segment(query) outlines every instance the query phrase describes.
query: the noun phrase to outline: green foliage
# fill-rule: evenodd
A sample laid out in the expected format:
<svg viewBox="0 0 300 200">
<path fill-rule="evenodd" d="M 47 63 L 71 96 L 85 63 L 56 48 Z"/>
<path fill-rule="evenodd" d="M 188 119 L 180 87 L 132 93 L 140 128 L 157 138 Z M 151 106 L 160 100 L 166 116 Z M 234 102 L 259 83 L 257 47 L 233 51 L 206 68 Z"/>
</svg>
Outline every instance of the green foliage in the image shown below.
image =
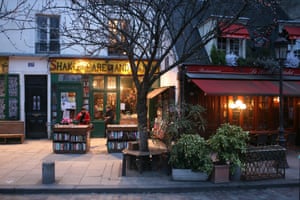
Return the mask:
<svg viewBox="0 0 300 200">
<path fill-rule="evenodd" d="M 208 141 L 209 145 L 213 152 L 215 152 L 219 163 L 223 164 L 230 163 L 231 165 L 240 166 L 241 168 L 242 164 L 241 157 L 244 152 L 245 154 L 247 147 L 247 141 L 249 140 L 249 136 L 247 131 L 242 131 L 244 130 L 240 127 L 235 125 L 231 125 L 227 123 L 220 125 L 215 134 L 210 137 Z"/>
<path fill-rule="evenodd" d="M 215 46 L 214 44 L 213 47 L 212 46 L 210 57 L 211 55 L 212 64 L 217 65 L 226 65 L 226 61 L 225 57 L 226 55 L 224 51 L 218 50 Z"/>
<path fill-rule="evenodd" d="M 181 135 L 190 134 L 197 134 L 201 131 L 205 130 L 206 121 L 203 116 L 202 116 L 205 111 L 205 108 L 200 105 L 184 104 L 183 103 L 181 108 L 180 109 L 179 105 L 171 105 L 170 108 L 170 112 L 165 115 L 163 120 L 162 129 L 164 133 L 163 141 L 169 148 L 172 142 L 176 142 L 181 136 Z"/>
<path fill-rule="evenodd" d="M 186 134 L 188 135 L 183 135 L 172 147 L 170 154 L 170 158 L 169 162 L 173 168 L 182 169 L 191 169 L 194 171 L 198 171 L 205 172 L 209 175 L 211 173 L 213 168 L 213 164 L 212 160 L 210 156 L 211 155 L 209 146 L 208 145 L 204 138 L 203 139 L 200 135 L 190 134 Z"/>
</svg>

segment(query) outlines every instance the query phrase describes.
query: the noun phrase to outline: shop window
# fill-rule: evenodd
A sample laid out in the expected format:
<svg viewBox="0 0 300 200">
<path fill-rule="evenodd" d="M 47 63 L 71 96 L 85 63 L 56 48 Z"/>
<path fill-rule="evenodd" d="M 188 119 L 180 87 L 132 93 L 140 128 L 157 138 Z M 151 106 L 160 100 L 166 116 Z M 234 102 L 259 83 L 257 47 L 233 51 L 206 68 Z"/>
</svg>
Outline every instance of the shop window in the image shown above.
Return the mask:
<svg viewBox="0 0 300 200">
<path fill-rule="evenodd" d="M 108 92 L 107 95 L 107 101 L 106 105 L 110 105 L 113 109 L 115 111 L 116 111 L 116 107 L 117 97 L 116 92 Z"/>
<path fill-rule="evenodd" d="M 293 128 L 294 124 L 294 111 L 295 113 L 294 105 L 294 101 L 295 101 L 293 97 L 287 97 L 286 99 L 285 97 L 286 104 L 284 101 L 285 106 L 284 109 L 286 109 L 286 112 L 284 112 L 284 119 L 286 119 L 284 125 L 288 128 Z"/>
<path fill-rule="evenodd" d="M 94 119 L 103 119 L 104 115 L 103 117 L 104 103 L 104 96 L 103 92 L 95 92 L 94 95 Z"/>
<path fill-rule="evenodd" d="M 136 90 L 134 86 L 134 83 L 131 77 L 121 77 L 120 82 L 121 85 L 120 86 L 121 93 L 120 94 L 121 100 L 121 104 L 120 108 L 121 112 L 121 120 L 124 120 L 129 118 L 136 117 L 136 103 L 137 97 Z"/>
<path fill-rule="evenodd" d="M 107 89 L 116 89 L 116 77 L 114 76 L 111 76 L 107 77 Z"/>
<path fill-rule="evenodd" d="M 104 76 L 95 76 L 93 80 L 93 88 L 98 89 L 104 89 Z"/>
<path fill-rule="evenodd" d="M 258 125 L 257 129 L 260 130 L 265 130 L 269 128 L 268 124 L 269 122 L 269 116 L 268 114 L 270 113 L 269 102 L 269 97 L 261 96 L 258 99 L 258 113 L 257 117 L 258 117 L 257 123 L 258 121 Z"/>
<path fill-rule="evenodd" d="M 243 110 L 243 128 L 247 130 L 251 130 L 254 129 L 254 101 L 253 97 L 247 96 L 243 98 L 245 99 L 244 100 L 246 107 L 247 108 Z"/>
<path fill-rule="evenodd" d="M 19 76 L 15 75 L 0 75 L 0 119 L 3 120 L 7 119 L 11 120 L 15 120 L 19 119 Z"/>
<path fill-rule="evenodd" d="M 59 54 L 60 52 L 60 46 L 59 29 L 60 17 L 55 15 L 56 16 L 50 15 L 37 15 L 36 18 L 37 35 L 36 40 L 35 49 L 36 53 L 42 53 Z"/>
</svg>

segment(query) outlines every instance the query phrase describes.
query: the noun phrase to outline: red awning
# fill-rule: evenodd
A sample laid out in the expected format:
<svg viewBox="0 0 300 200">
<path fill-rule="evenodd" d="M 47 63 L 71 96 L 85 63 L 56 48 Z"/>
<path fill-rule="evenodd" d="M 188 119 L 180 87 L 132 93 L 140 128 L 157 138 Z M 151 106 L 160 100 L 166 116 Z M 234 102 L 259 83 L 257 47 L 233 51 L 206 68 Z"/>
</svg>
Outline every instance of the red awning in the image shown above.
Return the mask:
<svg viewBox="0 0 300 200">
<path fill-rule="evenodd" d="M 228 38 L 234 38 L 249 39 L 249 33 L 247 29 L 244 25 L 238 24 L 233 24 L 226 27 L 222 27 L 222 25 L 220 25 L 221 33 L 221 37 Z"/>
<path fill-rule="evenodd" d="M 279 81 L 253 80 L 215 80 L 195 79 L 191 79 L 200 89 L 204 91 L 206 95 L 218 95 L 216 96 L 225 95 L 239 95 L 260 96 L 279 96 Z M 300 96 L 300 82 L 296 81 L 283 81 L 283 94 L 287 96 Z"/>
<path fill-rule="evenodd" d="M 284 81 L 283 84 L 283 94 L 287 96 L 300 96 L 300 81 Z M 278 83 L 277 83 L 278 85 L 280 84 Z"/>
<path fill-rule="evenodd" d="M 289 39 L 300 39 L 300 27 L 290 26 L 285 26 L 284 29 L 288 32 L 289 36 Z"/>
</svg>

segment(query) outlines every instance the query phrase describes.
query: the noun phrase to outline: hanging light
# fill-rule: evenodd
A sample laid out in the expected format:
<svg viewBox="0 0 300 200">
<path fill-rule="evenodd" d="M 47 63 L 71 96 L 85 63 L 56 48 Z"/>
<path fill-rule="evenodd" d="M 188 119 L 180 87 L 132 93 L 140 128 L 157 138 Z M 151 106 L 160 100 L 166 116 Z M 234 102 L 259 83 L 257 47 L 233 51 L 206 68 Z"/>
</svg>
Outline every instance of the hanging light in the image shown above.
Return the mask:
<svg viewBox="0 0 300 200">
<path fill-rule="evenodd" d="M 286 38 L 282 37 L 278 37 L 275 41 L 274 45 L 275 49 L 275 55 L 277 60 L 285 60 L 287 56 L 288 44 L 288 40 L 287 42 Z M 280 67 L 282 67 L 281 65 Z"/>
</svg>

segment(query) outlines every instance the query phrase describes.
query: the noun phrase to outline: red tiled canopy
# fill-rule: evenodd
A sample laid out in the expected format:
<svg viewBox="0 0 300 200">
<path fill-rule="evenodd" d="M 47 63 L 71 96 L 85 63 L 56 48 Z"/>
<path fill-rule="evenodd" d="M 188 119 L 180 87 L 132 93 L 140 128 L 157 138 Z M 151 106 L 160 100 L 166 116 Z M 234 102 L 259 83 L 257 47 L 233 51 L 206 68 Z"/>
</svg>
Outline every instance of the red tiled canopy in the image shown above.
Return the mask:
<svg viewBox="0 0 300 200">
<path fill-rule="evenodd" d="M 244 25 L 238 24 L 232 24 L 227 27 L 221 27 L 225 25 L 220 24 L 221 33 L 221 37 L 228 38 L 234 38 L 247 39 L 251 38 L 249 37 L 249 33 L 247 29 Z"/>
<path fill-rule="evenodd" d="M 289 39 L 300 39 L 300 27 L 292 26 L 285 26 L 284 29 L 288 32 L 289 36 Z"/>
</svg>

